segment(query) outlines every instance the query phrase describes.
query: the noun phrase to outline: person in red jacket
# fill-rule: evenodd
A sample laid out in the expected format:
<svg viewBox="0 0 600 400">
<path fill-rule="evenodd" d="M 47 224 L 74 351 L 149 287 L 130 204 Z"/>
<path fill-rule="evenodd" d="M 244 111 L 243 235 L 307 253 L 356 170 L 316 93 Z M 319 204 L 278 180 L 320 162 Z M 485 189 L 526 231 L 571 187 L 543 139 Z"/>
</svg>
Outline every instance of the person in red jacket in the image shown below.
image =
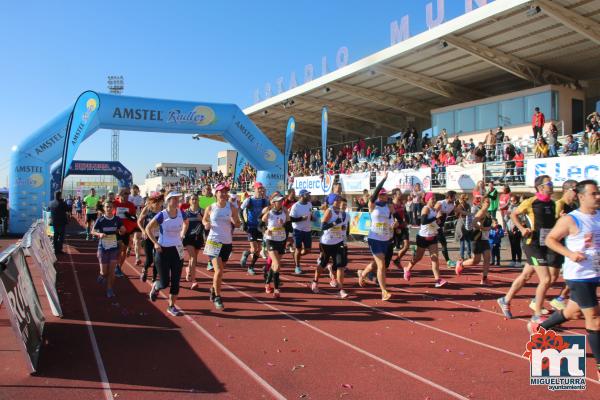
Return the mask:
<svg viewBox="0 0 600 400">
<path fill-rule="evenodd" d="M 515 176 L 515 180 L 518 182 L 523 182 L 525 181 L 524 172 L 524 155 L 519 148 L 516 148 L 516 153 L 513 159 L 515 163 L 515 167 L 516 171 Z"/>
<path fill-rule="evenodd" d="M 127 256 L 127 250 L 129 246 L 131 234 L 140 229 L 137 225 L 136 210 L 135 204 L 129 201 L 130 192 L 130 188 L 120 188 L 118 199 L 113 202 L 113 207 L 115 211 L 115 215 L 120 218 L 125 228 L 126 233 L 122 235 L 118 235 L 119 252 L 118 263 L 115 272 L 115 276 L 119 278 L 124 276 L 122 272 L 121 268 Z"/>
<path fill-rule="evenodd" d="M 537 140 L 538 136 L 542 138 L 543 128 L 545 124 L 545 119 L 544 114 L 540 111 L 539 107 L 536 107 L 532 119 L 532 127 L 534 139 Z"/>
</svg>

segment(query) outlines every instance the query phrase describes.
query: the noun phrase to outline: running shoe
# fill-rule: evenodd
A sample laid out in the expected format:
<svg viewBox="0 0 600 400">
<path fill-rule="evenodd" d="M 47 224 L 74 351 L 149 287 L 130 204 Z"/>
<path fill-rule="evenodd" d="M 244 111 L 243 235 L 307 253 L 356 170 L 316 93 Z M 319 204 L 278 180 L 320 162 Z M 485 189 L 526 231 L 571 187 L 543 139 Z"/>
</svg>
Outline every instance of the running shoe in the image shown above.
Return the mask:
<svg viewBox="0 0 600 400">
<path fill-rule="evenodd" d="M 215 296 L 214 300 L 214 304 L 216 309 L 220 310 L 224 309 L 224 306 L 222 301 L 221 296 Z"/>
<path fill-rule="evenodd" d="M 117 264 L 115 271 L 115 277 L 120 278 L 124 277 L 124 275 L 122 271 L 120 266 L 118 265 Z"/>
<path fill-rule="evenodd" d="M 256 274 L 256 273 L 253 267 L 249 267 L 247 270 L 247 274 L 251 276 L 257 275 Z"/>
<path fill-rule="evenodd" d="M 563 310 L 566 308 L 566 304 L 564 300 L 561 300 L 557 298 L 554 298 L 550 303 L 553 309 L 558 310 Z"/>
<path fill-rule="evenodd" d="M 455 271 L 456 275 L 459 276 L 461 275 L 464 269 L 463 262 L 463 260 L 458 260 L 457 264 L 456 262 Z"/>
<path fill-rule="evenodd" d="M 441 278 L 436 281 L 435 286 L 436 288 L 440 288 L 446 285 L 447 283 L 447 281 Z"/>
<path fill-rule="evenodd" d="M 265 284 L 265 294 L 266 292 L 268 294 L 273 293 L 273 289 L 271 285 L 272 284 Z"/>
<path fill-rule="evenodd" d="M 321 261 L 321 256 L 319 256 L 316 261 L 318 267 L 319 265 L 320 267 Z"/>
<path fill-rule="evenodd" d="M 492 285 L 491 282 L 488 277 L 483 277 L 481 280 L 480 285 L 483 286 L 490 286 Z"/>
<path fill-rule="evenodd" d="M 207 271 L 212 271 L 214 268 L 211 261 L 210 260 L 207 264 Z"/>
<path fill-rule="evenodd" d="M 500 308 L 504 315 L 507 319 L 511 319 L 513 318 L 512 314 L 510 310 L 510 304 L 506 302 L 505 297 L 497 298 L 497 302 Z"/>
<path fill-rule="evenodd" d="M 541 315 L 533 315 L 531 319 L 532 324 L 533 323 L 540 324 L 546 320 L 547 318 Z"/>
<path fill-rule="evenodd" d="M 295 269 L 294 274 L 299 275 L 301 275 L 303 272 L 300 266 L 296 266 Z"/>
<path fill-rule="evenodd" d="M 346 299 L 349 295 L 346 291 L 342 289 L 342 290 L 339 291 L 339 297 L 342 299 Z"/>
<path fill-rule="evenodd" d="M 447 261 L 447 266 L 450 267 L 455 267 L 457 266 L 457 262 L 450 260 Z"/>
<path fill-rule="evenodd" d="M 535 312 L 536 307 L 536 303 L 535 298 L 534 299 L 533 298 L 529 304 L 529 308 L 533 311 Z M 549 313 L 548 309 L 542 308 L 542 315 L 548 315 Z"/>
<path fill-rule="evenodd" d="M 391 299 L 392 295 L 389 291 L 383 291 L 382 294 L 382 301 L 387 301 Z"/>
<path fill-rule="evenodd" d="M 357 270 L 358 283 L 360 287 L 364 287 L 365 286 L 364 282 L 364 278 L 362 276 L 362 270 Z"/>
<path fill-rule="evenodd" d="M 158 296 L 158 291 L 156 288 L 156 284 L 154 284 L 153 283 L 152 288 L 149 294 L 149 297 L 152 302 L 156 301 L 156 300 Z"/>
<path fill-rule="evenodd" d="M 249 251 L 244 251 L 240 260 L 240 266 L 245 269 L 246 267 L 247 260 L 250 253 Z"/>
<path fill-rule="evenodd" d="M 403 268 L 403 274 L 404 280 L 409 281 L 410 281 L 411 277 L 411 271 L 407 268 Z"/>
<path fill-rule="evenodd" d="M 89 241 L 90 239 L 90 235 L 88 234 L 86 234 L 86 239 L 84 240 Z"/>
<path fill-rule="evenodd" d="M 260 254 L 263 259 L 266 259 L 267 257 L 267 255 L 266 248 L 263 247 Z"/>
<path fill-rule="evenodd" d="M 310 288 L 313 293 L 318 294 L 319 292 L 318 284 L 317 282 L 313 280 L 310 285 Z"/>
<path fill-rule="evenodd" d="M 175 316 L 182 316 L 184 315 L 183 312 L 176 307 L 174 306 L 170 306 L 167 308 L 167 312 L 172 315 Z"/>
<path fill-rule="evenodd" d="M 147 280 L 147 270 L 144 269 L 140 275 L 140 279 L 142 282 L 146 282 Z"/>
<path fill-rule="evenodd" d="M 280 296 L 280 290 L 278 289 L 274 289 L 273 293 L 273 297 L 275 298 L 279 298 Z"/>
<path fill-rule="evenodd" d="M 336 288 L 338 287 L 338 283 L 336 279 L 334 278 L 332 278 L 329 283 L 332 288 Z"/>
<path fill-rule="evenodd" d="M 210 289 L 209 300 L 212 302 L 214 302 L 216 296 L 215 292 L 214 287 L 211 287 Z"/>
<path fill-rule="evenodd" d="M 106 294 L 107 298 L 111 298 L 115 297 L 115 293 L 114 293 L 113 289 L 109 288 L 108 290 L 107 288 Z"/>
<path fill-rule="evenodd" d="M 194 290 L 198 288 L 199 284 L 196 282 L 192 283 L 190 286 L 190 290 Z"/>
<path fill-rule="evenodd" d="M 97 279 L 97 283 L 100 284 L 104 284 L 106 283 L 106 279 L 103 275 L 99 275 Z"/>
<path fill-rule="evenodd" d="M 530 335 L 534 335 L 533 334 L 538 332 L 540 325 L 539 323 L 536 323 L 532 321 L 529 321 L 527 324 L 527 328 Z"/>
</svg>

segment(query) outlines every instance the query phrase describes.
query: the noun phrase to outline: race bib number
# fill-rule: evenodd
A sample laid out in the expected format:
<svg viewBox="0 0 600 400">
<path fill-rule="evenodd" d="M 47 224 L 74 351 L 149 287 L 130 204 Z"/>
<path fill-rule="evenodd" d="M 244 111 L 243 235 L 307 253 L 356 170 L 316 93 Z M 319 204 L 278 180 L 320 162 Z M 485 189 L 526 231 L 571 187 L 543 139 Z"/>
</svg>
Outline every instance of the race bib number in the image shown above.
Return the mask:
<svg viewBox="0 0 600 400">
<path fill-rule="evenodd" d="M 176 247 L 178 254 L 181 260 L 185 259 L 184 258 L 184 246 L 181 244 L 177 244 Z"/>
<path fill-rule="evenodd" d="M 551 229 L 546 228 L 542 228 L 540 229 L 539 240 L 539 245 L 542 246 L 546 246 L 545 241 L 547 236 L 551 230 Z"/>
<path fill-rule="evenodd" d="M 286 233 L 284 227 L 272 227 L 274 228 L 270 228 L 271 235 L 272 240 L 277 241 L 281 241 L 285 240 Z"/>
<path fill-rule="evenodd" d="M 336 226 L 332 228 L 331 229 L 331 235 L 333 239 L 340 239 L 340 240 L 345 238 L 345 227 L 342 225 L 338 226 Z"/>
<path fill-rule="evenodd" d="M 86 213 L 88 214 L 92 214 L 96 213 L 96 208 L 95 206 L 91 207 L 93 206 L 87 206 L 86 209 Z"/>
<path fill-rule="evenodd" d="M 108 234 L 101 238 L 101 245 L 104 250 L 108 250 L 112 249 L 117 248 L 117 239 L 116 234 Z"/>
<path fill-rule="evenodd" d="M 376 223 L 371 226 L 371 228 L 375 234 L 385 235 L 389 234 L 390 229 L 390 225 L 387 223 Z"/>
<path fill-rule="evenodd" d="M 204 254 L 210 257 L 218 257 L 220 253 L 222 247 L 222 243 L 219 243 L 211 240 L 207 240 L 204 248 L 203 253 Z"/>
</svg>

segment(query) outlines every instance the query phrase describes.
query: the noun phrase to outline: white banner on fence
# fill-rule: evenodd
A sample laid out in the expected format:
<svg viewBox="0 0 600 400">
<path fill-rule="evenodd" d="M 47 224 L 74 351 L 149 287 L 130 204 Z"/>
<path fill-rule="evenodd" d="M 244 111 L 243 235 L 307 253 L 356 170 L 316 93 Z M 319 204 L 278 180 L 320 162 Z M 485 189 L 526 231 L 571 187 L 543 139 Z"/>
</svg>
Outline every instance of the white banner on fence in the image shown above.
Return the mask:
<svg viewBox="0 0 600 400">
<path fill-rule="evenodd" d="M 471 190 L 475 188 L 478 181 L 483 180 L 483 163 L 475 163 L 477 164 L 451 165 L 446 167 L 446 189 L 451 190 Z"/>
<path fill-rule="evenodd" d="M 328 195 L 331 193 L 333 185 L 334 177 L 330 175 L 325 175 L 323 178 L 319 176 L 299 177 L 295 177 L 293 183 L 292 187 L 295 189 L 296 193 L 303 189 L 310 191 L 312 195 Z"/>
<path fill-rule="evenodd" d="M 555 186 L 560 186 L 565 181 L 571 179 L 578 181 L 589 179 L 600 180 L 600 157 L 597 155 L 589 155 L 585 156 L 569 156 L 534 159 L 528 159 L 526 171 L 526 185 L 533 186 L 536 177 L 542 175 L 549 175 L 552 179 Z"/>
<path fill-rule="evenodd" d="M 389 172 L 388 177 L 384 185 L 384 188 L 389 191 L 398 188 L 402 190 L 403 192 L 412 190 L 413 186 L 418 183 L 421 185 L 422 190 L 429 191 L 431 190 L 431 168 L 421 168 L 417 170 L 413 169 L 405 169 L 398 172 Z M 381 180 L 384 175 L 377 175 L 377 185 Z"/>
<path fill-rule="evenodd" d="M 361 192 L 365 189 L 370 190 L 370 172 L 365 172 L 363 173 L 343 174 L 339 175 L 339 179 L 344 193 L 356 193 Z"/>
</svg>

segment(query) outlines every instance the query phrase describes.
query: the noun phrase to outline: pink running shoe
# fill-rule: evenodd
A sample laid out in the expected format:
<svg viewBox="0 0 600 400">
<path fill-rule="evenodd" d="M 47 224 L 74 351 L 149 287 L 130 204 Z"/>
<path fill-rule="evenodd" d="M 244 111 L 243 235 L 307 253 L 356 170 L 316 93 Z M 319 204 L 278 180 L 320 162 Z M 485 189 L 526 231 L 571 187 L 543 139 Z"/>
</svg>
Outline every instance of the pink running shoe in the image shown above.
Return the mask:
<svg viewBox="0 0 600 400">
<path fill-rule="evenodd" d="M 273 292 L 273 290 L 270 284 L 266 284 L 265 287 L 265 293 L 269 294 Z"/>
<path fill-rule="evenodd" d="M 319 292 L 318 284 L 317 282 L 313 280 L 310 285 L 310 288 L 313 293 L 318 294 Z"/>
<path fill-rule="evenodd" d="M 461 260 L 458 260 L 456 264 L 455 271 L 456 275 L 459 276 L 461 275 L 464 269 L 463 262 L 462 258 Z"/>
<path fill-rule="evenodd" d="M 329 283 L 332 288 L 336 288 L 338 287 L 338 283 L 336 279 L 335 278 L 331 278 L 330 283 Z"/>
<path fill-rule="evenodd" d="M 435 287 L 438 288 L 445 286 L 448 282 L 445 280 L 441 278 L 437 280 L 435 284 Z"/>
<path fill-rule="evenodd" d="M 410 281 L 411 275 L 411 271 L 407 268 L 403 268 L 403 272 L 404 272 L 403 276 L 406 281 Z"/>
</svg>

